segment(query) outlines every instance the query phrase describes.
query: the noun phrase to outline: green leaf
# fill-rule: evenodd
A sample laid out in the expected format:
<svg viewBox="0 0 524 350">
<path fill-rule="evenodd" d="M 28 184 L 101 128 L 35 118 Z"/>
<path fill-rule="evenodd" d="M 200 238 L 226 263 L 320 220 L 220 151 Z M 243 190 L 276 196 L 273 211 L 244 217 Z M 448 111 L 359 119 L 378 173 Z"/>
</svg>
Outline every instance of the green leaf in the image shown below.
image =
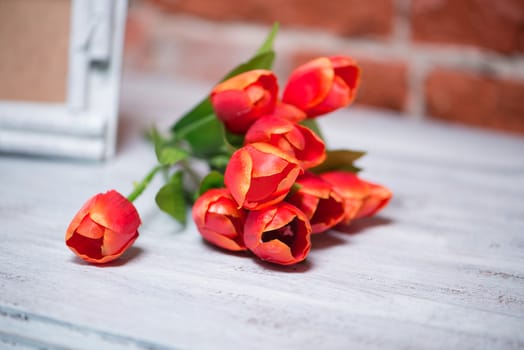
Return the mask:
<svg viewBox="0 0 524 350">
<path fill-rule="evenodd" d="M 239 74 L 249 71 L 257 69 L 269 69 L 272 67 L 275 57 L 274 51 L 269 51 L 256 55 L 246 62 L 239 65 L 229 72 L 221 81 L 223 81 Z"/>
<path fill-rule="evenodd" d="M 172 165 L 182 160 L 186 159 L 190 154 L 185 150 L 175 146 L 165 146 L 161 148 L 160 153 L 157 153 L 157 157 L 161 165 Z"/>
<path fill-rule="evenodd" d="M 231 154 L 243 145 L 244 141 L 244 135 L 231 133 L 225 127 L 213 114 L 201 118 L 183 129 L 177 135 L 177 139 L 185 140 L 191 146 L 192 152 L 195 157 L 209 159 L 218 155 Z"/>
<path fill-rule="evenodd" d="M 189 153 L 185 150 L 173 144 L 173 141 L 164 139 L 157 130 L 157 129 L 153 127 L 150 132 L 149 135 L 152 140 L 154 144 L 155 150 L 156 155 L 158 160 L 161 165 L 172 165 L 188 157 Z"/>
<path fill-rule="evenodd" d="M 182 224 L 186 224 L 186 203 L 183 186 L 183 173 L 178 170 L 171 178 L 169 182 L 162 187 L 160 189 L 156 195 L 155 200 L 159 208 L 171 216 Z"/>
<path fill-rule="evenodd" d="M 320 165 L 314 168 L 310 169 L 313 172 L 318 174 L 323 173 L 328 171 L 341 170 L 356 173 L 362 170 L 353 163 L 360 158 L 365 155 L 366 152 L 362 151 L 346 150 L 328 150 L 326 160 Z"/>
<path fill-rule="evenodd" d="M 217 171 L 221 173 L 224 173 L 228 163 L 230 159 L 230 155 L 228 154 L 218 154 L 208 159 L 208 161 L 209 165 L 212 170 Z"/>
<path fill-rule="evenodd" d="M 223 81 L 231 77 L 239 74 L 244 72 L 256 69 L 271 69 L 275 58 L 275 53 L 273 48 L 273 44 L 279 29 L 279 25 L 278 22 L 275 22 L 272 27 L 270 31 L 262 44 L 256 52 L 254 56 L 246 62 L 239 65 L 230 71 L 221 81 Z"/>
<path fill-rule="evenodd" d="M 245 135 L 241 134 L 237 134 L 230 132 L 224 127 L 223 128 L 223 136 L 225 141 L 231 150 L 234 151 L 242 147 L 244 143 Z"/>
<path fill-rule="evenodd" d="M 275 23 L 263 43 L 256 52 L 254 56 L 246 62 L 239 65 L 233 69 L 220 80 L 223 81 L 231 77 L 250 70 L 257 69 L 271 69 L 274 61 L 275 55 L 273 48 L 273 42 L 278 32 L 279 24 Z M 213 109 L 208 95 L 202 101 L 184 115 L 172 126 L 171 130 L 178 134 L 182 132 L 185 128 L 189 127 L 198 120 L 207 116 L 213 113 Z"/>
<path fill-rule="evenodd" d="M 201 182 L 199 189 L 196 194 L 197 198 L 207 191 L 214 188 L 223 188 L 225 187 L 224 182 L 224 175 L 217 171 L 211 171 L 211 172 L 207 174 Z"/>
<path fill-rule="evenodd" d="M 273 51 L 273 44 L 279 29 L 279 23 L 275 22 L 265 40 L 257 51 L 256 54 L 261 54 L 267 52 Z"/>
<path fill-rule="evenodd" d="M 185 128 L 190 127 L 193 123 L 206 116 L 214 114 L 211 102 L 209 96 L 207 97 L 185 114 L 181 118 L 178 122 L 176 122 L 172 128 L 177 134 L 182 133 Z"/>
<path fill-rule="evenodd" d="M 152 126 L 150 130 L 147 134 L 148 139 L 152 140 L 153 143 L 155 147 L 155 149 L 161 146 L 164 141 L 163 137 L 162 137 L 158 131 L 155 126 Z"/>
<path fill-rule="evenodd" d="M 221 122 L 212 113 L 200 119 L 182 130 L 180 134 L 177 134 L 177 138 L 181 138 L 188 142 L 191 147 L 193 156 L 201 158 L 208 158 L 213 156 L 222 152 L 226 146 L 223 134 L 223 130 L 224 128 Z"/>
</svg>

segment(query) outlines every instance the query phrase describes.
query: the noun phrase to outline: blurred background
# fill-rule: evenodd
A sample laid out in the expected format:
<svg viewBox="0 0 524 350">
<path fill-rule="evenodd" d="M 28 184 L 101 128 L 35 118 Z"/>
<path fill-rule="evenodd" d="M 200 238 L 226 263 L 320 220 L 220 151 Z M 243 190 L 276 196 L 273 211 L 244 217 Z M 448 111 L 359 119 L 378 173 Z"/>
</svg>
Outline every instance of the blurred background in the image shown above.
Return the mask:
<svg viewBox="0 0 524 350">
<path fill-rule="evenodd" d="M 524 0 L 258 0 L 130 0 L 126 34 L 124 66 L 126 73 L 161 75 L 169 79 L 186 78 L 214 84 L 228 70 L 250 56 L 263 39 L 274 21 L 280 22 L 281 29 L 276 41 L 277 56 L 275 70 L 282 86 L 293 67 L 317 56 L 340 54 L 349 55 L 357 59 L 363 71 L 362 84 L 356 103 L 397 112 L 399 118 L 431 118 L 517 134 L 524 135 Z"/>
</svg>

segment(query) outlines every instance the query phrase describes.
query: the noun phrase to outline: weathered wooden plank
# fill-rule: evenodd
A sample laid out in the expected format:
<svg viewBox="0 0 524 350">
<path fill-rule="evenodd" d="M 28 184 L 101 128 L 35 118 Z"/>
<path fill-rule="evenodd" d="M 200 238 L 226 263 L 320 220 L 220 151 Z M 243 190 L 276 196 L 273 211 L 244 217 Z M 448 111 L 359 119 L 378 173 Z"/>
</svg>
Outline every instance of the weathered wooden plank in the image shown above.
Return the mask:
<svg viewBox="0 0 524 350">
<path fill-rule="evenodd" d="M 143 341 L 129 337 L 124 337 L 116 335 L 84 326 L 80 327 L 76 325 L 47 317 L 30 313 L 7 307 L 0 307 L 0 325 L 2 325 L 0 332 L 0 342 L 2 348 L 9 347 L 36 349 L 101 349 L 106 348 L 115 349 L 153 349 L 164 350 L 173 349 L 153 343 Z"/>
<path fill-rule="evenodd" d="M 172 120 L 162 111 L 182 112 L 206 90 L 194 85 L 128 78 L 123 99 L 123 141 L 117 159 L 108 163 L 76 163 L 25 158 L 4 157 L 0 158 L 0 312 L 0 345 L 38 348 L 34 344 L 82 348 L 79 338 L 84 336 L 93 348 L 111 347 L 115 339 L 115 348 L 246 348 L 345 349 L 349 348 L 440 349 L 518 349 L 524 347 L 524 240 L 524 139 L 443 125 L 393 119 L 378 112 L 355 108 L 320 121 L 332 146 L 362 148 L 370 151 L 361 163 L 366 169 L 362 176 L 390 186 L 396 196 L 380 216 L 314 238 L 312 253 L 305 263 L 286 268 L 272 267 L 243 254 L 226 254 L 202 242 L 192 223 L 183 230 L 153 206 L 154 191 L 149 191 L 136 202 L 144 222 L 138 243 L 119 261 L 106 267 L 93 267 L 78 260 L 66 249 L 62 239 L 69 220 L 91 194 L 115 187 L 125 192 L 155 162 L 151 149 L 139 136 L 140 130 L 154 119 L 166 126 Z M 8 316 L 17 313 L 30 316 L 30 323 Z"/>
</svg>

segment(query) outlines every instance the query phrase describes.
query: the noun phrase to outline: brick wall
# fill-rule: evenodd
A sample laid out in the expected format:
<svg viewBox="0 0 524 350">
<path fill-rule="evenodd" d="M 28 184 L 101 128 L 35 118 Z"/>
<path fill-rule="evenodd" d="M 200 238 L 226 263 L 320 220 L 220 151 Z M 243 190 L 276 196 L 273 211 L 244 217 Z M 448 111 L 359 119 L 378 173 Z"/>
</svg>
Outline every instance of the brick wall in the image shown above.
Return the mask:
<svg viewBox="0 0 524 350">
<path fill-rule="evenodd" d="M 357 58 L 362 68 L 363 77 L 357 103 L 398 111 L 415 118 L 427 117 L 524 134 L 524 0 L 253 0 L 236 1 L 232 0 L 133 0 L 130 7 L 126 48 L 126 64 L 129 68 L 179 77 L 182 76 L 214 82 L 233 65 L 248 57 L 263 38 L 272 22 L 279 21 L 282 27 L 276 42 L 277 58 L 275 69 L 282 82 L 294 66 L 319 55 L 346 54 Z"/>
</svg>

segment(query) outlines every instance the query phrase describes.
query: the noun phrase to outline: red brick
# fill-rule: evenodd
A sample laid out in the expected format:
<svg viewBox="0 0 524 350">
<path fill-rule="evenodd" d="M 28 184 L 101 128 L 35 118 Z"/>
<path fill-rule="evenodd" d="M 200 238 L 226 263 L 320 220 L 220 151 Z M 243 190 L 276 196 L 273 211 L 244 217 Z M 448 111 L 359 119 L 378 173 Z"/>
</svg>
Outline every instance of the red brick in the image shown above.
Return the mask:
<svg viewBox="0 0 524 350">
<path fill-rule="evenodd" d="M 494 50 L 506 54 L 519 51 L 524 51 L 524 1 L 519 0 L 411 0 L 411 16 L 412 38 L 416 41 L 422 41 L 439 43 L 462 44 L 471 45 Z"/>
<path fill-rule="evenodd" d="M 355 103 L 400 111 L 404 111 L 407 97 L 407 66 L 405 62 L 397 61 L 380 61 L 368 59 L 360 59 L 358 60 L 362 73 L 362 77 L 360 89 Z"/>
<path fill-rule="evenodd" d="M 449 69 L 439 68 L 430 73 L 425 84 L 425 92 L 427 107 L 427 111 L 431 116 L 448 121 L 454 121 L 472 125 L 514 132 L 524 133 L 524 86 L 524 82 L 498 79 L 482 74 Z"/>
<path fill-rule="evenodd" d="M 394 0 L 370 0 L 366 1 L 352 0 L 289 0 L 285 1 L 279 0 L 246 0 L 242 1 L 230 0 L 213 1 L 201 0 L 149 0 L 166 11 L 178 13 L 187 13 L 214 20 L 231 21 L 252 21 L 266 23 L 277 21 L 286 26 L 302 26 L 323 29 L 343 36 L 364 35 L 388 36 L 392 30 L 394 10 Z"/>
<path fill-rule="evenodd" d="M 358 104 L 400 111 L 404 111 L 407 97 L 407 66 L 405 62 L 395 60 L 393 61 L 381 61 L 363 57 L 359 58 L 357 56 L 357 61 L 361 69 L 361 82 L 355 103 Z M 295 66 L 304 63 L 309 60 L 323 55 L 324 54 L 296 53 L 292 60 Z"/>
</svg>

